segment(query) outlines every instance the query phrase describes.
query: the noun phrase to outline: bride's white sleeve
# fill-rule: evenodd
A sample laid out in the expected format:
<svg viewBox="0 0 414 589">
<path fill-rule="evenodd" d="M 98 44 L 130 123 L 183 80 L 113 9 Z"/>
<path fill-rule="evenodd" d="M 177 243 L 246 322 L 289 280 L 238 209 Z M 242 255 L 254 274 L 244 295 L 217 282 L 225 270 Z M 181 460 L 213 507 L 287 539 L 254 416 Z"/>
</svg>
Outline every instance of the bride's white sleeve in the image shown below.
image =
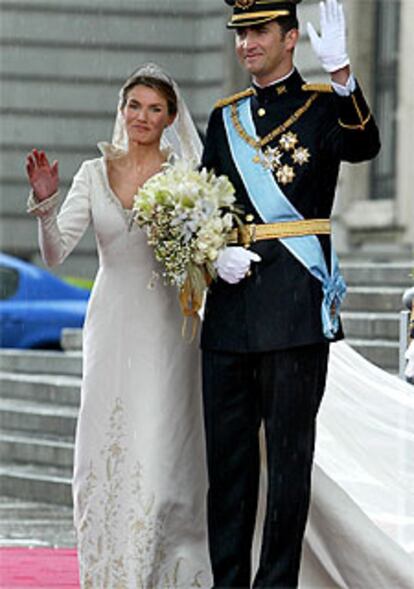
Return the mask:
<svg viewBox="0 0 414 589">
<path fill-rule="evenodd" d="M 62 263 L 75 247 L 85 232 L 91 220 L 91 182 L 87 162 L 84 162 L 75 176 L 70 189 L 58 214 L 59 191 L 40 203 L 35 198 L 33 192 L 30 193 L 26 212 L 38 218 L 39 242 L 42 258 L 47 266 L 54 266 Z"/>
</svg>

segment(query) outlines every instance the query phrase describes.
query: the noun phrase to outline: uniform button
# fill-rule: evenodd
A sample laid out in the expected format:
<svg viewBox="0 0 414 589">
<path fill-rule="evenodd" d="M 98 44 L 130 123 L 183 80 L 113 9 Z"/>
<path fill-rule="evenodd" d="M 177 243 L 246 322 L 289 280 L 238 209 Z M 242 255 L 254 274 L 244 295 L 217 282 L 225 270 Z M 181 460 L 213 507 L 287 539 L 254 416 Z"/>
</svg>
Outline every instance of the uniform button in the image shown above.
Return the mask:
<svg viewBox="0 0 414 589">
<path fill-rule="evenodd" d="M 259 107 L 258 112 L 259 117 L 264 117 L 266 114 L 266 110 L 264 108 L 260 108 Z"/>
<path fill-rule="evenodd" d="M 245 217 L 246 222 L 250 223 L 253 222 L 254 218 L 255 217 L 251 214 L 246 215 L 246 219 Z"/>
</svg>

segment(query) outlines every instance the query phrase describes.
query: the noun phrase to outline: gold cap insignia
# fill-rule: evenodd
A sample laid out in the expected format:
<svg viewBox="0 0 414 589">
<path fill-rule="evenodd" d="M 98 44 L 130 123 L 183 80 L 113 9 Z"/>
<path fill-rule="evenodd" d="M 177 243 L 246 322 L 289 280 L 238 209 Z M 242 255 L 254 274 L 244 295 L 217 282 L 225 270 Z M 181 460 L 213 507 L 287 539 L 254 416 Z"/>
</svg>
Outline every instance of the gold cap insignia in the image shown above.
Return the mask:
<svg viewBox="0 0 414 589">
<path fill-rule="evenodd" d="M 255 1 L 256 0 L 236 0 L 235 5 L 237 7 L 245 10 L 252 7 L 254 5 Z"/>
</svg>

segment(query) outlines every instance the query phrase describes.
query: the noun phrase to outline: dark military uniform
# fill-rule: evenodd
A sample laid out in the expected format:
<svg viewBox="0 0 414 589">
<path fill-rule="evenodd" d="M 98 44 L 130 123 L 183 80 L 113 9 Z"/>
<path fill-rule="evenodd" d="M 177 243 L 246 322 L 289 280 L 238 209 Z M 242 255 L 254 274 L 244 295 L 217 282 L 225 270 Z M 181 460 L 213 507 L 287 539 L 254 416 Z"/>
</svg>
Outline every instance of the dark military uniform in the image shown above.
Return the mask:
<svg viewBox="0 0 414 589">
<path fill-rule="evenodd" d="M 263 137 L 283 123 L 308 100 L 316 87 L 318 96 L 307 111 L 288 129 L 297 136 L 296 148 L 308 149 L 309 160 L 301 165 L 293 161 L 293 152 L 284 154 L 281 159 L 292 167 L 295 175 L 294 180 L 284 185 L 279 182 L 284 193 L 305 219 L 329 218 L 332 210 L 340 161 L 359 162 L 374 157 L 379 149 L 378 130 L 359 88 L 349 97 L 340 97 L 330 90 L 330 86 L 307 86 L 296 70 L 286 81 L 263 89 L 256 88 L 252 100 L 254 121 L 258 136 Z M 261 255 L 262 263 L 252 265 L 253 276 L 235 286 L 219 280 L 211 289 L 208 299 L 202 337 L 202 348 L 235 352 L 260 352 L 316 343 L 324 342 L 321 324 L 321 306 L 322 294 L 320 282 L 307 271 L 277 239 L 255 243 L 250 248 Z M 262 223 L 248 196 L 231 156 L 222 119 L 222 106 L 213 111 L 208 126 L 203 165 L 229 177 L 236 189 L 237 201 L 243 208 L 246 215 L 252 215 L 255 223 Z M 320 238 L 329 265 L 330 238 Z M 280 135 L 269 146 L 278 148 Z"/>
<path fill-rule="evenodd" d="M 269 490 L 260 566 L 254 585 L 264 587 L 296 587 L 302 540 L 308 510 L 315 418 L 324 389 L 329 345 L 323 334 L 321 320 L 322 285 L 276 238 L 251 244 L 251 249 L 261 255 L 262 261 L 252 265 L 252 274 L 234 286 L 219 279 L 211 287 L 207 300 L 202 334 L 203 362 L 203 384 L 210 483 L 209 500 L 210 549 L 216 587 L 248 587 L 250 582 L 250 550 L 256 510 L 259 463 L 258 430 L 261 422 L 265 423 L 268 463 Z M 268 144 L 273 150 L 274 173 L 285 195 L 305 219 L 329 218 L 332 210 L 340 161 L 359 162 L 375 157 L 379 149 L 378 130 L 359 87 L 348 97 L 339 97 L 329 86 L 307 85 L 295 70 L 286 80 L 263 89 L 255 88 L 251 94 L 253 117 L 258 136 L 262 138 L 279 126 L 286 123 L 295 112 L 298 116 Z M 231 155 L 223 121 L 222 108 L 238 100 L 237 96 L 218 103 L 211 116 L 207 131 L 203 165 L 229 177 L 236 190 L 237 202 L 256 224 L 263 223 L 248 196 Z M 327 262 L 330 265 L 330 236 L 319 236 Z M 341 328 L 335 338 L 343 337 Z"/>
</svg>

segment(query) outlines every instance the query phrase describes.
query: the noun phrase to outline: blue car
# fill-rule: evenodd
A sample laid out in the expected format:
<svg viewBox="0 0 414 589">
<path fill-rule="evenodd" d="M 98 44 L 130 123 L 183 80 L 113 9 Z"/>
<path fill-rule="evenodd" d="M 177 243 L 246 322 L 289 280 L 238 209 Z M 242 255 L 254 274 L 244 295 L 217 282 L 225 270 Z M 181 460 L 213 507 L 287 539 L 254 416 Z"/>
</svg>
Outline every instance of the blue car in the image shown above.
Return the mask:
<svg viewBox="0 0 414 589">
<path fill-rule="evenodd" d="M 83 326 L 89 294 L 88 290 L 69 285 L 46 271 L 12 256 L 0 254 L 0 347 L 15 348 L 27 348 L 59 349 L 62 328 L 79 328 Z"/>
</svg>

